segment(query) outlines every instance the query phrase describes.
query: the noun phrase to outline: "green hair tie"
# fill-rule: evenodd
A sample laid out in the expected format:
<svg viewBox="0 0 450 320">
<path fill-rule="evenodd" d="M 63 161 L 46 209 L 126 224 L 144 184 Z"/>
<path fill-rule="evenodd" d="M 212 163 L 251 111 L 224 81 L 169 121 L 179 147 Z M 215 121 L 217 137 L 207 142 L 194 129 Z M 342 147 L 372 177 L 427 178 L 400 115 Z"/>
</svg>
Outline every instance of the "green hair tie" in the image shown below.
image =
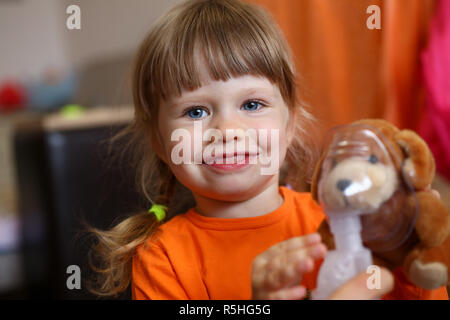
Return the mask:
<svg viewBox="0 0 450 320">
<path fill-rule="evenodd" d="M 166 213 L 165 214 L 165 210 L 167 210 L 167 207 L 163 205 L 157 204 L 153 204 L 151 208 L 147 211 L 150 213 L 154 213 L 158 221 L 162 221 L 165 217 Z"/>
</svg>

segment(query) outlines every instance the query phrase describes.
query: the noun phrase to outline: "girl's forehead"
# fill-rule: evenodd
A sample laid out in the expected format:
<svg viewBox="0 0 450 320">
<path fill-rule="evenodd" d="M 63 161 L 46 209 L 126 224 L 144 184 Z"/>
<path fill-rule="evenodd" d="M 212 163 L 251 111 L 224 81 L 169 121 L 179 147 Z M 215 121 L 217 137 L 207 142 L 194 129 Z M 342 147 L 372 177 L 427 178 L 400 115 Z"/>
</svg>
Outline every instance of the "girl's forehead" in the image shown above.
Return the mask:
<svg viewBox="0 0 450 320">
<path fill-rule="evenodd" d="M 207 69 L 207 63 L 202 51 L 199 46 L 196 43 L 193 56 L 193 61 L 195 66 L 195 70 L 203 87 L 206 83 L 207 84 L 213 80 L 210 73 L 210 70 Z"/>
<path fill-rule="evenodd" d="M 186 98 L 206 96 L 210 94 L 224 94 L 228 95 L 238 94 L 242 95 L 249 94 L 256 94 L 263 95 L 275 98 L 281 95 L 277 85 L 273 84 L 270 80 L 262 76 L 248 75 L 242 75 L 240 76 L 236 76 L 226 80 L 214 80 L 209 77 L 204 79 L 199 87 L 192 90 L 192 89 L 183 88 L 180 95 L 171 97 L 170 100 L 177 100 Z"/>
<path fill-rule="evenodd" d="M 213 76 L 213 69 L 219 67 L 214 64 L 208 63 L 204 55 L 208 54 L 209 50 L 197 42 L 194 46 L 193 57 L 193 62 L 195 67 L 194 72 L 199 81 L 200 85 L 199 87 L 194 89 L 182 88 L 182 93 L 185 93 L 199 90 L 213 86 L 218 86 L 226 83 L 235 82 L 241 82 L 240 85 L 251 86 L 264 87 L 268 89 L 274 86 L 268 78 L 262 75 L 254 74 L 249 72 L 245 73 L 237 74 L 231 70 L 227 70 L 227 76 L 219 79 Z"/>
<path fill-rule="evenodd" d="M 274 79 L 270 78 L 263 73 L 249 68 L 235 68 L 218 55 L 214 55 L 205 44 L 195 42 L 192 46 L 192 53 L 190 62 L 186 61 L 188 69 L 179 67 L 167 74 L 174 76 L 179 74 L 178 79 L 171 77 L 171 80 L 165 82 L 164 94 L 160 96 L 162 102 L 166 102 L 170 104 L 175 104 L 190 98 L 194 98 L 200 95 L 207 96 L 215 93 L 219 94 L 224 90 L 229 90 L 228 94 L 239 95 L 249 93 L 260 94 L 270 98 L 278 98 L 281 94 L 280 83 L 273 83 Z"/>
</svg>

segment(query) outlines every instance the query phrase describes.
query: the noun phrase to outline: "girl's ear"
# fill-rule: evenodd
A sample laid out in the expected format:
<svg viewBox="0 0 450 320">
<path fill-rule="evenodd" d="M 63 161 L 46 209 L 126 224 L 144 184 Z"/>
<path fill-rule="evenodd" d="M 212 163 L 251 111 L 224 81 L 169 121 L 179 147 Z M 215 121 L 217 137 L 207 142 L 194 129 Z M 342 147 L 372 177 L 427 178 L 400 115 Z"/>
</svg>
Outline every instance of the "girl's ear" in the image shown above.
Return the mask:
<svg viewBox="0 0 450 320">
<path fill-rule="evenodd" d="M 293 110 L 295 111 L 289 112 L 289 116 L 287 128 L 287 136 L 288 146 L 291 145 L 292 140 L 295 135 L 297 120 L 298 122 L 298 115 L 297 111 Z"/>
</svg>

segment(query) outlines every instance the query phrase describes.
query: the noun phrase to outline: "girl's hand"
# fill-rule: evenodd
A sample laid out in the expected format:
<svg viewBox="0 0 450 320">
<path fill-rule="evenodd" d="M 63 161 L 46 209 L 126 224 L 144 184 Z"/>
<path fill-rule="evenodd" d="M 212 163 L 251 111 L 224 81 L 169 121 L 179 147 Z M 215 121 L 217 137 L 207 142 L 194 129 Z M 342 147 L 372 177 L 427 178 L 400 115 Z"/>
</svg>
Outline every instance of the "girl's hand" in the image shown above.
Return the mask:
<svg viewBox="0 0 450 320">
<path fill-rule="evenodd" d="M 362 273 L 358 275 L 352 279 L 342 286 L 331 295 L 328 299 L 335 300 L 368 300 L 379 299 L 385 294 L 389 292 L 393 289 L 394 285 L 394 278 L 392 274 L 386 268 L 380 267 L 380 289 L 369 289 L 367 285 L 367 281 L 370 275 L 366 273 Z"/>
<path fill-rule="evenodd" d="M 314 261 L 320 259 L 324 258 L 327 250 L 325 245 L 321 243 L 321 239 L 319 234 L 315 233 L 305 236 L 292 238 L 276 244 L 257 256 L 254 260 L 252 266 L 252 299 L 261 300 L 295 300 L 304 298 L 306 295 L 306 288 L 300 285 L 303 274 L 314 270 Z"/>
<path fill-rule="evenodd" d="M 274 245 L 256 257 L 253 262 L 252 269 L 252 299 L 259 300 L 297 300 L 306 297 L 306 288 L 300 285 L 303 274 L 312 271 L 314 267 L 314 261 L 323 258 L 326 253 L 326 248 L 321 242 L 320 235 L 317 233 L 305 236 L 292 238 Z M 329 298 L 333 300 L 361 299 L 366 300 L 381 298 L 385 294 L 392 290 L 394 283 L 394 279 L 391 273 L 385 268 L 380 267 L 380 289 L 369 289 L 367 285 L 367 280 L 370 275 L 366 273 L 360 274 L 345 284 L 333 293 Z"/>
</svg>

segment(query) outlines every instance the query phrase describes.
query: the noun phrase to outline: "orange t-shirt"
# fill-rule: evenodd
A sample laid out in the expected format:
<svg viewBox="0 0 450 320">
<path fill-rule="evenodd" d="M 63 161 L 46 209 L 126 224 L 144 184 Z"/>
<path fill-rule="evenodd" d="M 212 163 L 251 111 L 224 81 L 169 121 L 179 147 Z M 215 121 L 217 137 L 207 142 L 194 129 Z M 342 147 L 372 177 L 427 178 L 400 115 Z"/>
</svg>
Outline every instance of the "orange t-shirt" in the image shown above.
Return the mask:
<svg viewBox="0 0 450 320">
<path fill-rule="evenodd" d="M 261 216 L 225 219 L 202 216 L 192 208 L 186 213 L 176 216 L 161 226 L 158 237 L 147 241 L 147 246 L 141 245 L 133 258 L 132 275 L 132 299 L 155 299 L 234 300 L 251 299 L 251 265 L 255 257 L 276 243 L 295 237 L 315 232 L 325 216 L 321 208 L 311 197 L 310 193 L 300 193 L 281 186 L 279 190 L 284 199 L 283 204 L 273 212 Z M 396 280 L 395 290 L 385 298 L 398 299 L 419 299 L 448 298 L 445 288 L 431 291 L 420 289 L 411 285 L 399 272 L 394 273 Z M 319 265 L 315 270 L 303 276 L 302 284 L 311 290 L 315 288 Z"/>
</svg>

